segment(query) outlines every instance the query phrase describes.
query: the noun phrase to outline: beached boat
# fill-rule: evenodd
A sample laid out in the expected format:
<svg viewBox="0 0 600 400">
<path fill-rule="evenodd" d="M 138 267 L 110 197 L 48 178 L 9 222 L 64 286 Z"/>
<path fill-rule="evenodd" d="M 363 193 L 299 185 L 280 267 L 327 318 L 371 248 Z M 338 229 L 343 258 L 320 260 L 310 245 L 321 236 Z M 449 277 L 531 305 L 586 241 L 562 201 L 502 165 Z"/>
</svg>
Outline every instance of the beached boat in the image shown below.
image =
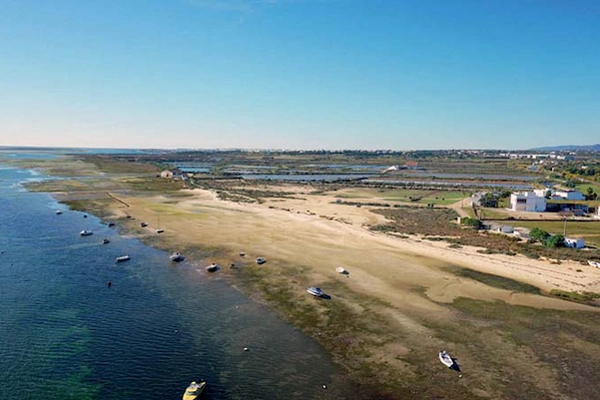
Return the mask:
<svg viewBox="0 0 600 400">
<path fill-rule="evenodd" d="M 130 260 L 130 256 L 128 255 L 124 255 L 122 256 L 116 257 L 116 262 L 122 262 Z"/>
<path fill-rule="evenodd" d="M 103 244 L 106 244 L 110 243 L 110 240 L 107 238 L 103 238 L 102 241 Z"/>
<path fill-rule="evenodd" d="M 183 396 L 182 400 L 196 400 L 200 395 L 202 393 L 206 386 L 206 382 L 202 381 L 198 383 L 194 381 L 190 383 L 190 384 L 186 389 Z"/>
<path fill-rule="evenodd" d="M 214 272 L 218 270 L 219 267 L 218 266 L 216 263 L 213 263 L 205 267 L 206 271 L 210 272 Z"/>
<path fill-rule="evenodd" d="M 343 267 L 340 266 L 336 268 L 336 272 L 340 273 L 341 274 L 345 274 L 345 275 L 349 274 L 347 270 Z"/>
<path fill-rule="evenodd" d="M 320 288 L 316 287 L 308 287 L 306 291 L 312 295 L 316 297 L 323 297 L 324 295 L 324 293 Z"/>
<path fill-rule="evenodd" d="M 449 368 L 452 368 L 454 364 L 454 361 L 450 356 L 445 350 L 439 352 L 439 358 L 441 362 Z"/>
<path fill-rule="evenodd" d="M 170 254 L 170 260 L 174 262 L 180 262 L 184 260 L 184 258 L 182 254 L 178 252 L 177 252 Z"/>
<path fill-rule="evenodd" d="M 143 222 L 141 222 L 140 225 L 142 227 L 146 227 L 147 225 L 147 223 Z"/>
<path fill-rule="evenodd" d="M 115 223 L 114 222 L 110 222 L 109 224 L 108 222 L 108 227 L 114 227 L 115 225 Z"/>
<path fill-rule="evenodd" d="M 600 262 L 596 261 L 588 260 L 588 264 L 593 267 L 600 268 Z"/>
<path fill-rule="evenodd" d="M 156 232 L 158 234 L 160 234 L 164 232 L 164 229 L 157 229 Z"/>
<path fill-rule="evenodd" d="M 267 261 L 266 259 L 262 257 L 258 257 L 257 259 L 256 257 L 256 261 L 255 259 L 256 264 L 260 265 L 266 263 Z"/>
<path fill-rule="evenodd" d="M 82 230 L 80 233 L 81 236 L 89 236 L 93 234 L 93 231 L 91 230 Z"/>
</svg>

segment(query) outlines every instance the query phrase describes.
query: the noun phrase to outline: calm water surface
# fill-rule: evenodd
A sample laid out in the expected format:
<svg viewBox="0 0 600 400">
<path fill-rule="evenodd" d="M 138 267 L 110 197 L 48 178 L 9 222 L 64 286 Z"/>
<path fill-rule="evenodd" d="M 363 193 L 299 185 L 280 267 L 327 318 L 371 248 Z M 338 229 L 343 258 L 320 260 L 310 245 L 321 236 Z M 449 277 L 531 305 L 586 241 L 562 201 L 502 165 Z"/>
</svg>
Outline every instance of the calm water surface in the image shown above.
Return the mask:
<svg viewBox="0 0 600 400">
<path fill-rule="evenodd" d="M 92 216 L 84 218 L 82 213 L 67 210 L 45 194 L 26 192 L 20 183 L 28 179 L 41 179 L 26 171 L 0 167 L 0 327 L 0 399 L 104 399 L 179 399 L 190 380 L 205 378 L 209 383 L 203 399 L 326 399 L 359 398 L 321 348 L 316 343 L 281 320 L 269 310 L 247 299 L 216 276 L 208 276 L 187 263 L 173 265 L 168 259 L 168 254 L 143 245 L 134 238 L 122 237 Z M 131 261 L 118 264 L 114 262 L 115 256 L 130 254 Z M 81 229 L 93 229 L 94 235 L 82 238 L 78 233 Z M 110 244 L 100 244 L 103 237 L 111 238 Z M 65 212 L 61 215 L 54 214 L 59 208 Z"/>
</svg>

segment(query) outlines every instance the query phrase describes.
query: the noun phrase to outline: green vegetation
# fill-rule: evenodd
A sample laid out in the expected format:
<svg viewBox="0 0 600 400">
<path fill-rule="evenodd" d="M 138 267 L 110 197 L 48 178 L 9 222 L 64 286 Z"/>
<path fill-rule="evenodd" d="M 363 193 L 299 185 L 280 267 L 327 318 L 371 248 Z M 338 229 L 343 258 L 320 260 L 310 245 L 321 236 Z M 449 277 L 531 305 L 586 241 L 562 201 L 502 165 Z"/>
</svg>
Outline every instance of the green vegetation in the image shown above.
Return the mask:
<svg viewBox="0 0 600 400">
<path fill-rule="evenodd" d="M 574 301 L 584 303 L 589 303 L 596 299 L 600 299 L 600 293 L 588 292 L 577 292 L 567 291 L 556 289 L 550 290 L 550 295 L 563 298 Z"/>
<path fill-rule="evenodd" d="M 498 288 L 516 292 L 527 293 L 541 295 L 542 293 L 540 289 L 534 286 L 507 278 L 491 274 L 489 274 L 461 267 L 452 266 L 444 269 L 458 276 L 478 281 L 487 285 Z"/>
<path fill-rule="evenodd" d="M 383 201 L 392 202 L 415 203 L 425 204 L 444 205 L 452 204 L 470 196 L 468 192 L 455 191 L 406 189 L 378 189 L 357 188 L 345 190 L 336 195 L 338 197 L 342 199 L 367 199 L 370 201 Z"/>
</svg>

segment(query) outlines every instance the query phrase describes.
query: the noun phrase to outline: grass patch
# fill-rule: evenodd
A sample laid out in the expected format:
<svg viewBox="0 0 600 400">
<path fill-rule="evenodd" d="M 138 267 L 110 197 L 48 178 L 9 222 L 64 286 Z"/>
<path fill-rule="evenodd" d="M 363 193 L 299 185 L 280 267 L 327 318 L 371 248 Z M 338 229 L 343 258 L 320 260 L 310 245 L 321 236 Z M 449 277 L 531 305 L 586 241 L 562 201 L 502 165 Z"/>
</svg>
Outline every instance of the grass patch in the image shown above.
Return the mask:
<svg viewBox="0 0 600 400">
<path fill-rule="evenodd" d="M 538 288 L 534 286 L 507 278 L 491 274 L 481 272 L 465 268 L 457 267 L 448 267 L 446 270 L 460 277 L 471 279 L 493 287 L 507 290 L 517 292 L 542 295 L 542 291 Z"/>
<path fill-rule="evenodd" d="M 584 303 L 589 303 L 597 299 L 600 299 L 600 293 L 590 292 L 578 292 L 566 291 L 557 289 L 553 289 L 550 291 L 550 295 L 566 299 L 573 301 Z"/>
</svg>

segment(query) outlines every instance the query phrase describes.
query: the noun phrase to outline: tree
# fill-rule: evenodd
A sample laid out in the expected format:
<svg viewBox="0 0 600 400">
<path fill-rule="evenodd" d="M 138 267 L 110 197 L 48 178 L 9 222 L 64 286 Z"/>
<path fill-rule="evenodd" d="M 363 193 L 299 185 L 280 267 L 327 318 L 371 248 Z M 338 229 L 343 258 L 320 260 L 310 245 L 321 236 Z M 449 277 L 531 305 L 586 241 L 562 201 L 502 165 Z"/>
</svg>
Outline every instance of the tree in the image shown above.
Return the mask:
<svg viewBox="0 0 600 400">
<path fill-rule="evenodd" d="M 485 193 L 480 199 L 480 205 L 483 207 L 497 208 L 498 206 L 498 198 L 492 193 Z"/>
<path fill-rule="evenodd" d="M 597 194 L 595 193 L 593 188 L 590 185 L 587 189 L 587 193 L 585 195 L 585 199 L 588 200 L 594 200 L 597 198 Z"/>
<path fill-rule="evenodd" d="M 542 243 L 546 243 L 546 242 L 550 235 L 549 233 L 537 227 L 535 227 L 531 229 L 530 234 L 531 238 Z"/>
<path fill-rule="evenodd" d="M 550 248 L 564 247 L 565 241 L 564 236 L 560 234 L 556 234 L 558 235 L 553 235 L 547 238 L 545 245 Z"/>
</svg>

